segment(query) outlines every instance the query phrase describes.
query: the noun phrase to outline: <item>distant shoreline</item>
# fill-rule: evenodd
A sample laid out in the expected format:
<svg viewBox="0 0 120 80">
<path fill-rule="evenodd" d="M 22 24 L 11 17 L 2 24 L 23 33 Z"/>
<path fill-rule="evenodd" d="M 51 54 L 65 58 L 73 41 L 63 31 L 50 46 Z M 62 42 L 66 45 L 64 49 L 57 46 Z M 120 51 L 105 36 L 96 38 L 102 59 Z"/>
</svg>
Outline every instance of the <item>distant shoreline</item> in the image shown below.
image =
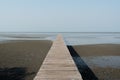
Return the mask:
<svg viewBox="0 0 120 80">
<path fill-rule="evenodd" d="M 120 33 L 120 32 L 0 32 L 1 33 Z"/>
</svg>

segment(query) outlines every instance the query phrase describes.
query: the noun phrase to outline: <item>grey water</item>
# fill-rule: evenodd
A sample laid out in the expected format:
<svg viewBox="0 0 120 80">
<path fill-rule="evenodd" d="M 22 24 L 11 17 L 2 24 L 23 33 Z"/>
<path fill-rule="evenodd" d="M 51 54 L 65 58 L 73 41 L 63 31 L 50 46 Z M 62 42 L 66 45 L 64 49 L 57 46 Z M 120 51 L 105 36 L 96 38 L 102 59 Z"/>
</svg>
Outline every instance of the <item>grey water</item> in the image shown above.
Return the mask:
<svg viewBox="0 0 120 80">
<path fill-rule="evenodd" d="M 75 33 L 69 34 L 71 33 L 66 33 L 64 34 L 63 34 L 65 38 L 66 44 L 71 45 L 81 45 L 96 44 L 120 44 L 120 40 L 119 36 L 120 38 L 120 33 Z"/>
<path fill-rule="evenodd" d="M 106 67 L 116 68 L 120 69 L 120 56 L 91 56 L 87 57 L 82 57 L 82 58 L 84 61 L 85 62 L 90 66 L 95 67 L 93 66 L 105 68 Z M 79 62 L 78 61 L 78 63 L 79 63 Z"/>
<path fill-rule="evenodd" d="M 107 33 L 108 32 L 104 33 L 95 33 L 91 32 L 87 33 L 89 32 L 85 32 L 81 33 L 83 32 L 74 33 L 70 32 L 72 33 L 68 32 L 70 33 L 0 33 L 0 42 L 14 40 L 55 40 L 55 39 L 57 35 L 58 34 L 62 34 L 63 38 L 64 36 L 64 41 L 65 41 L 67 45 L 80 45 L 95 44 L 120 44 L 120 33 L 109 33 L 111 32 Z"/>
<path fill-rule="evenodd" d="M 44 40 L 48 38 L 48 40 L 50 36 L 51 38 L 49 39 L 52 39 L 52 34 L 46 33 L 15 33 L 9 32 L 11 33 L 0 33 L 0 41 L 4 41 L 15 40 Z"/>
</svg>

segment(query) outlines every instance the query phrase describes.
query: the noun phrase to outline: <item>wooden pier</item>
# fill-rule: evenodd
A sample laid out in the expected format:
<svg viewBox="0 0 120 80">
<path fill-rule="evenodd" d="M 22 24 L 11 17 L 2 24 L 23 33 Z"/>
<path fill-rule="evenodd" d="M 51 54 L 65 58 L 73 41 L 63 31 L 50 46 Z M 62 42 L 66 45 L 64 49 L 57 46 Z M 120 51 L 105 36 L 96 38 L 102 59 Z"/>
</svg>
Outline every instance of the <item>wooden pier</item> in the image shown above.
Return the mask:
<svg viewBox="0 0 120 80">
<path fill-rule="evenodd" d="M 47 55 L 42 65 L 35 78 L 33 79 L 36 80 L 82 80 L 81 74 L 79 72 L 72 58 L 68 49 L 67 48 L 61 35 L 58 35 L 56 40 L 54 41 L 52 46 Z"/>
</svg>

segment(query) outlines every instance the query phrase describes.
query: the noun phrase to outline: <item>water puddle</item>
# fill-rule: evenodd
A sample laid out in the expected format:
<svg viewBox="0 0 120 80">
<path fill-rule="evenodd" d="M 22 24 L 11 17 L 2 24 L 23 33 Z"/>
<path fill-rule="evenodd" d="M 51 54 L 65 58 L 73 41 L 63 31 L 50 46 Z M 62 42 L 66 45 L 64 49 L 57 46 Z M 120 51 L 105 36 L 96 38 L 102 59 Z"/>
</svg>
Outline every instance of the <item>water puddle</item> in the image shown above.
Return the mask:
<svg viewBox="0 0 120 80">
<path fill-rule="evenodd" d="M 120 56 L 91 56 L 87 57 L 81 57 L 84 61 L 86 63 L 89 65 L 95 67 L 93 66 L 104 67 L 119 68 L 120 70 Z M 77 58 L 76 57 L 76 59 L 77 59 Z"/>
</svg>

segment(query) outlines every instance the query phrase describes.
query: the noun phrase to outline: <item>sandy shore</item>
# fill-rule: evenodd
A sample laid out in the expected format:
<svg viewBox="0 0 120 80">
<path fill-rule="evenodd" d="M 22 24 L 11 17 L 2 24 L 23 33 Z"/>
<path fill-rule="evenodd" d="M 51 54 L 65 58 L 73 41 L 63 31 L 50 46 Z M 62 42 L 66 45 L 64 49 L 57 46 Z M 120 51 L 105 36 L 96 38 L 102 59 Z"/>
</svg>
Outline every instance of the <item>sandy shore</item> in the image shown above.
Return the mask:
<svg viewBox="0 0 120 80">
<path fill-rule="evenodd" d="M 0 44 L 0 80 L 14 80 L 12 79 L 17 80 L 32 80 L 36 74 L 40 67 L 44 59 L 52 44 L 52 41 L 46 40 L 38 40 L 40 41 L 34 40 L 30 40 L 32 41 L 13 41 L 8 43 L 4 43 Z"/>
<path fill-rule="evenodd" d="M 95 45 L 80 45 L 72 46 L 72 48 L 76 51 L 73 53 L 79 54 L 76 56 L 77 55 L 73 55 L 74 60 L 75 60 L 77 65 L 79 69 L 81 69 L 80 71 L 84 77 L 84 79 L 85 80 L 86 80 L 90 79 L 90 75 L 89 77 L 90 73 L 92 77 L 91 80 L 118 80 L 120 79 L 120 68 L 119 61 L 120 59 L 116 59 L 119 58 L 120 58 L 120 44 L 97 44 Z M 88 78 L 85 78 L 86 77 L 88 76 Z M 114 66 L 117 65 L 117 67 Z M 78 57 L 79 56 L 81 57 Z"/>
</svg>

